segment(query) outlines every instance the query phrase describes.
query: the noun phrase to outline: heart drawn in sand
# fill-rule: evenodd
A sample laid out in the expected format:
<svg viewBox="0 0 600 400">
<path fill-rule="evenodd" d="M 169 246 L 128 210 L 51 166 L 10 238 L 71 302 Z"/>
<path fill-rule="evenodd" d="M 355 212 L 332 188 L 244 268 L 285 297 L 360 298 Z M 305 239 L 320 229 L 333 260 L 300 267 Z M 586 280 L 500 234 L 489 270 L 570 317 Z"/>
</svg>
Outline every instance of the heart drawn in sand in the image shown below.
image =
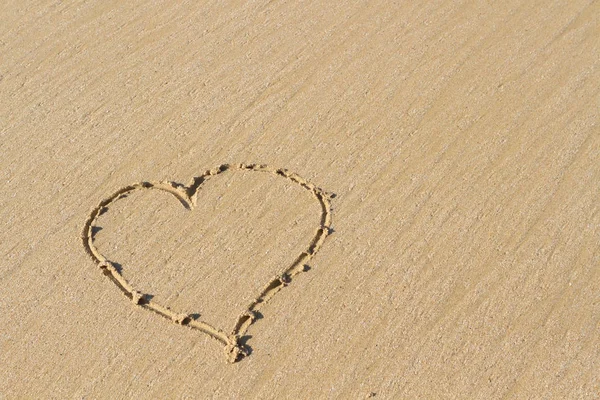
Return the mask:
<svg viewBox="0 0 600 400">
<path fill-rule="evenodd" d="M 305 270 L 305 265 L 318 251 L 331 231 L 331 209 L 330 202 L 333 195 L 326 192 L 296 174 L 283 169 L 272 168 L 266 165 L 250 164 L 240 164 L 236 165 L 224 164 L 190 180 L 190 184 L 186 185 L 168 181 L 164 182 L 142 182 L 121 188 L 103 200 L 91 212 L 85 224 L 82 235 L 83 244 L 86 251 L 98 265 L 105 275 L 136 305 L 156 313 L 180 325 L 203 332 L 222 343 L 225 347 L 228 362 L 235 362 L 249 354 L 248 349 L 240 340 L 260 314 L 259 310 L 280 290 L 291 282 L 293 277 Z M 137 290 L 126 280 L 117 267 L 118 264 L 107 259 L 94 244 L 94 234 L 98 217 L 108 210 L 108 206 L 125 197 L 133 191 L 157 189 L 170 193 L 188 210 L 193 210 L 196 205 L 196 196 L 199 188 L 208 180 L 229 170 L 246 170 L 273 174 L 300 186 L 311 193 L 321 205 L 320 225 L 305 251 L 298 255 L 293 262 L 267 283 L 258 295 L 238 317 L 230 333 L 195 317 L 196 314 L 179 313 L 154 301 L 151 295 Z"/>
</svg>

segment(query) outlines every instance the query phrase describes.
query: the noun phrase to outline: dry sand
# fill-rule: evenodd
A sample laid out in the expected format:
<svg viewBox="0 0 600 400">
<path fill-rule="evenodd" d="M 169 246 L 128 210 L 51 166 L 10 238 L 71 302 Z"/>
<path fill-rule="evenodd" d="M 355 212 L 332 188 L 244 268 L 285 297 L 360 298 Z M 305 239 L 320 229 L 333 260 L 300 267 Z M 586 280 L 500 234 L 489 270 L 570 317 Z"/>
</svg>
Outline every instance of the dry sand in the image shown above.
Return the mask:
<svg viewBox="0 0 600 400">
<path fill-rule="evenodd" d="M 205 2 L 33 2 L 8 0 L 0 5 L 0 398 L 339 398 L 598 399 L 600 388 L 600 1 L 408 2 Z M 202 180 L 206 171 L 224 164 L 235 166 Z M 243 163 L 269 166 L 269 171 L 255 171 Z M 110 197 L 121 189 L 142 182 L 126 194 Z"/>
</svg>

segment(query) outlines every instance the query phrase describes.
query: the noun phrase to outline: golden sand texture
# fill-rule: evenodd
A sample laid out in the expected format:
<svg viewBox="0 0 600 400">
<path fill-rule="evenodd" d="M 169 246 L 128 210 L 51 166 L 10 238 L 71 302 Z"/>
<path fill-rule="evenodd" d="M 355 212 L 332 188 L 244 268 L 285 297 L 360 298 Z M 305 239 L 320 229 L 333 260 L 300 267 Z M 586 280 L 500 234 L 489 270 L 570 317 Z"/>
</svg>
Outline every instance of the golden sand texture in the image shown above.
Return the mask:
<svg viewBox="0 0 600 400">
<path fill-rule="evenodd" d="M 600 383 L 600 2 L 591 1 L 415 1 L 323 2 L 309 1 L 197 2 L 9 1 L 0 5 L 0 398 L 431 399 L 598 399 Z"/>
</svg>

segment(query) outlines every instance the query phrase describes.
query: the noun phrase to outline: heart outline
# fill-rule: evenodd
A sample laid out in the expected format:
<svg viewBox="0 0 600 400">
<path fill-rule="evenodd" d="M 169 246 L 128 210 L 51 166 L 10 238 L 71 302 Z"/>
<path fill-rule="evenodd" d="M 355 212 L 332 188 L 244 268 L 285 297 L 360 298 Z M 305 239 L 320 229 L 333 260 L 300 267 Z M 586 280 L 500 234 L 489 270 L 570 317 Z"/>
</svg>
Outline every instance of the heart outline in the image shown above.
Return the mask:
<svg viewBox="0 0 600 400">
<path fill-rule="evenodd" d="M 306 263 L 314 257 L 332 231 L 331 224 L 331 200 L 334 196 L 311 183 L 297 174 L 282 168 L 275 168 L 262 164 L 223 164 L 191 179 L 190 183 L 186 185 L 170 181 L 140 182 L 120 188 L 93 208 L 85 223 L 81 238 L 86 252 L 97 264 L 102 271 L 134 304 L 153 312 L 180 325 L 200 331 L 223 343 L 227 360 L 232 363 L 240 360 L 249 354 L 247 346 L 241 343 L 241 339 L 260 314 L 259 310 L 278 292 L 292 281 L 292 278 L 305 270 Z M 108 210 L 108 206 L 132 192 L 139 190 L 156 189 L 168 192 L 176 197 L 186 209 L 193 210 L 196 205 L 198 190 L 208 179 L 230 170 L 243 170 L 269 173 L 285 178 L 307 190 L 319 201 L 321 208 L 320 225 L 307 248 L 282 272 L 274 277 L 239 316 L 230 334 L 189 314 L 177 313 L 151 299 L 148 294 L 136 290 L 124 277 L 113 262 L 109 261 L 94 245 L 94 227 L 98 217 Z"/>
</svg>

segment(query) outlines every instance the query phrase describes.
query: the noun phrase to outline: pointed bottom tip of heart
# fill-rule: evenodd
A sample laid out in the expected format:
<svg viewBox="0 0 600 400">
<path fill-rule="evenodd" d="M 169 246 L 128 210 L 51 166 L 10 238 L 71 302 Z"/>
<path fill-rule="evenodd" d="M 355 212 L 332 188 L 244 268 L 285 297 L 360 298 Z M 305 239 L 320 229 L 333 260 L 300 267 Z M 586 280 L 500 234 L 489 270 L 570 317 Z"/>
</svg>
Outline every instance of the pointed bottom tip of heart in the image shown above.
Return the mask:
<svg viewBox="0 0 600 400">
<path fill-rule="evenodd" d="M 241 345 L 236 341 L 235 343 L 231 343 L 225 346 L 224 350 L 228 363 L 233 363 L 237 362 L 241 360 L 249 354 L 248 350 Z"/>
</svg>

